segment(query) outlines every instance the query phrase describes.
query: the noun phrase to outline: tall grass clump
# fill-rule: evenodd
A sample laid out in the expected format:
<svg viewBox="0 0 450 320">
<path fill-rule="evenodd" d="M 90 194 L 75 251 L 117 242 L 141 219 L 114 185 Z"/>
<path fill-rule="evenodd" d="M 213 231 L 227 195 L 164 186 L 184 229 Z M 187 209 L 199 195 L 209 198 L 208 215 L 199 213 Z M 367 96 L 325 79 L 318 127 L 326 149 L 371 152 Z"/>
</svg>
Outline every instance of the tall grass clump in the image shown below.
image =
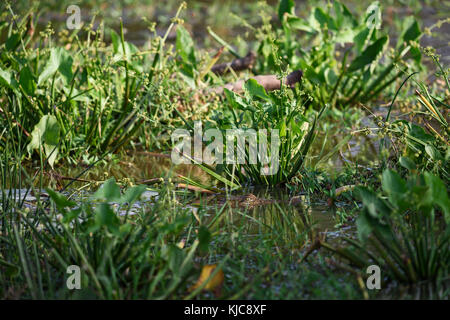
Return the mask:
<svg viewBox="0 0 450 320">
<path fill-rule="evenodd" d="M 355 192 L 364 205 L 356 223 L 358 230 L 358 240 L 346 239 L 350 247 L 334 249 L 327 246 L 348 260 L 351 265 L 364 268 L 372 264 L 378 265 L 389 280 L 411 285 L 424 285 L 429 288 L 438 287 L 444 291 L 449 279 L 450 261 L 450 202 L 445 184 L 436 176 L 428 172 L 416 175 L 413 171 L 406 182 L 399 174 L 387 168 L 383 173 L 381 182 L 382 186 L 382 193 L 376 193 L 369 188 L 361 186 L 356 188 Z"/>
<path fill-rule="evenodd" d="M 298 87 L 291 90 L 284 86 L 278 91 L 268 92 L 253 79 L 246 81 L 243 95 L 225 89 L 225 110 L 216 113 L 212 118 L 214 122 L 208 123 L 210 127 L 218 126 L 225 137 L 230 130 L 238 130 L 236 139 L 226 143 L 223 149 L 221 157 L 225 163 L 216 166 L 215 171 L 236 185 L 248 184 L 273 186 L 289 182 L 299 175 L 307 160 L 308 152 L 315 138 L 317 122 L 325 107 L 319 112 L 309 111 L 305 106 L 309 99 Z M 229 158 L 228 149 L 234 149 L 233 156 Z M 273 147 L 276 143 L 279 147 Z M 262 147 L 261 143 L 267 147 Z"/>
<path fill-rule="evenodd" d="M 197 273 L 194 261 L 200 249 L 205 250 L 209 241 L 208 230 L 203 227 L 198 234 L 199 226 L 186 206 L 175 204 L 172 193 L 169 189 L 161 190 L 158 200 L 151 205 L 131 208 L 145 190 L 145 186 L 134 186 L 122 192 L 114 180 L 110 179 L 86 202 L 73 202 L 67 196 L 46 188 L 50 200 L 38 199 L 32 207 L 24 205 L 24 194 L 2 185 L 2 208 L 0 220 L 0 296 L 7 298 L 48 299 L 94 298 L 107 299 L 149 299 L 180 298 L 187 295 Z M 79 290 L 70 290 L 67 286 L 69 266 L 80 266 L 81 281 Z M 2 164 L 2 182 L 9 176 L 8 169 Z M 206 285 L 204 280 L 197 293 Z"/>
<path fill-rule="evenodd" d="M 94 29 L 95 15 L 90 24 L 86 24 L 70 33 L 64 29 L 56 35 L 51 23 L 37 36 L 34 31 L 37 27 L 36 15 L 32 12 L 19 18 L 6 3 L 0 30 L 3 41 L 0 45 L 0 91 L 1 95 L 0 122 L 4 128 L 9 122 L 20 129 L 13 132 L 17 140 L 29 141 L 26 154 L 33 156 L 36 149 L 52 167 L 60 159 L 76 163 L 81 157 L 89 163 L 106 153 L 116 152 L 131 141 L 136 145 L 147 147 L 159 146 L 162 134 L 167 134 L 167 129 L 181 125 L 183 121 L 175 119 L 173 99 L 168 99 L 180 90 L 168 76 L 177 67 L 171 59 L 172 51 L 165 48 L 166 39 L 177 22 L 172 23 L 164 36 L 155 36 L 148 50 L 141 50 L 125 40 L 122 21 L 118 32 L 106 27 L 102 22 Z M 175 22 L 183 8 L 183 4 L 176 13 Z"/>
</svg>

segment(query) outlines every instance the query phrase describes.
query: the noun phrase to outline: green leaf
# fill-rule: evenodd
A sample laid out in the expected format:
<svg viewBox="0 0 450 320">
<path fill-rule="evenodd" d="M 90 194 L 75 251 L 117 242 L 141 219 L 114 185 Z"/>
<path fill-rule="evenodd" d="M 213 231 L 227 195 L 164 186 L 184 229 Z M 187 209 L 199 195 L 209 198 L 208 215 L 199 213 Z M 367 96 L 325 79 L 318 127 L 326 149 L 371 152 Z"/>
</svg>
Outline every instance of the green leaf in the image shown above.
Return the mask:
<svg viewBox="0 0 450 320">
<path fill-rule="evenodd" d="M 336 43 L 350 43 L 354 42 L 355 36 L 357 35 L 357 31 L 355 29 L 349 28 L 341 28 L 343 29 L 339 29 L 339 31 L 336 35 L 334 39 Z"/>
<path fill-rule="evenodd" d="M 62 222 L 65 223 L 70 223 L 70 222 L 78 217 L 82 211 L 81 207 L 67 211 L 63 211 L 63 218 Z"/>
<path fill-rule="evenodd" d="M 39 122 L 34 128 L 31 134 L 31 140 L 27 147 L 28 152 L 30 153 L 37 148 L 40 152 L 43 148 L 43 150 L 48 162 L 52 168 L 59 152 L 58 147 L 60 136 L 60 127 L 55 116 L 51 115 L 44 115 Z"/>
<path fill-rule="evenodd" d="M 408 123 L 408 134 L 412 136 L 418 140 L 420 140 L 423 145 L 427 144 L 429 142 L 434 142 L 435 138 L 431 135 L 426 133 L 424 129 L 420 126 L 410 123 Z"/>
<path fill-rule="evenodd" d="M 396 172 L 392 170 L 387 169 L 383 171 L 382 176 L 382 187 L 385 192 L 389 194 L 398 193 L 406 193 L 407 191 L 406 183 Z"/>
<path fill-rule="evenodd" d="M 119 228 L 119 220 L 118 218 L 111 207 L 106 203 L 101 203 L 96 207 L 95 212 L 95 221 L 96 227 L 100 227 L 104 226 L 112 233 L 116 235 L 120 235 Z"/>
<path fill-rule="evenodd" d="M 9 51 L 13 51 L 17 48 L 19 44 L 21 39 L 21 35 L 18 33 L 14 33 L 6 40 L 5 45 L 6 49 Z"/>
<path fill-rule="evenodd" d="M 372 34 L 371 29 L 365 27 L 357 33 L 354 37 L 353 41 L 356 45 L 358 52 L 361 52 L 365 46 L 368 42 L 371 34 Z"/>
<path fill-rule="evenodd" d="M 55 74 L 55 72 L 59 71 L 63 77 L 66 83 L 67 84 L 71 82 L 73 76 L 71 67 L 72 69 L 73 60 L 71 56 L 67 51 L 60 47 L 52 48 L 50 53 L 50 57 L 46 65 L 40 75 L 38 79 L 38 84 L 41 84 L 51 77 Z"/>
<path fill-rule="evenodd" d="M 416 165 L 413 160 L 412 161 L 409 157 L 403 156 L 399 158 L 399 161 L 400 165 L 407 169 L 411 171 L 416 169 Z"/>
<path fill-rule="evenodd" d="M 240 110 L 246 110 L 247 108 L 247 104 L 243 101 L 242 97 L 234 92 L 229 90 L 225 88 L 224 91 L 227 101 L 228 103 L 232 105 L 233 108 Z"/>
<path fill-rule="evenodd" d="M 427 144 L 425 147 L 425 150 L 428 155 L 431 159 L 435 161 L 442 160 L 443 160 L 443 157 L 439 151 L 431 145 Z"/>
<path fill-rule="evenodd" d="M 18 85 L 16 79 L 15 81 L 14 77 L 10 71 L 8 71 L 2 70 L 0 67 L 0 84 L 9 88 L 15 91 L 18 89 Z"/>
<path fill-rule="evenodd" d="M 425 195 L 424 202 L 425 205 L 437 205 L 441 207 L 444 213 L 444 217 L 446 224 L 450 224 L 450 203 L 448 195 L 446 186 L 442 180 L 428 172 L 424 173 L 425 182 L 429 188 Z"/>
<path fill-rule="evenodd" d="M 315 20 L 315 24 L 321 25 L 320 26 L 320 28 L 324 29 L 326 27 L 329 29 L 333 30 L 337 30 L 334 20 L 326 13 L 325 13 L 323 9 L 322 9 L 318 7 L 314 9 L 313 19 Z"/>
<path fill-rule="evenodd" d="M 146 186 L 144 185 L 138 185 L 140 186 L 135 186 L 127 189 L 123 196 L 121 197 L 120 202 L 121 203 L 126 203 L 130 205 L 140 198 L 140 197 L 146 189 Z"/>
<path fill-rule="evenodd" d="M 396 207 L 399 211 L 403 211 L 407 209 L 410 204 L 410 198 L 407 186 L 405 181 L 394 171 L 387 169 L 383 171 L 382 178 L 382 188 L 388 195 L 389 200 L 392 205 Z"/>
<path fill-rule="evenodd" d="M 116 55 L 117 54 L 119 53 L 119 46 L 121 45 L 121 41 L 119 35 L 112 29 L 111 28 L 110 33 L 111 39 L 113 47 L 113 51 Z M 121 54 L 122 52 L 122 51 L 120 52 Z"/>
<path fill-rule="evenodd" d="M 245 89 L 250 95 L 254 97 L 258 97 L 266 101 L 270 101 L 270 97 L 267 95 L 266 91 L 263 86 L 258 83 L 255 79 L 249 79 L 244 85 Z"/>
<path fill-rule="evenodd" d="M 332 68 L 326 68 L 324 72 L 324 77 L 326 81 L 326 82 L 330 87 L 334 86 L 338 79 L 338 77 Z"/>
<path fill-rule="evenodd" d="M 192 64 L 187 64 L 185 63 L 180 66 L 178 71 L 179 74 L 188 85 L 193 89 L 197 88 L 196 87 L 196 83 L 194 77 L 194 68 Z"/>
<path fill-rule="evenodd" d="M 283 120 L 279 123 L 278 128 L 280 132 L 279 135 L 281 137 L 285 137 L 286 135 L 286 122 L 287 121 Z"/>
<path fill-rule="evenodd" d="M 94 193 L 93 198 L 96 199 L 105 200 L 109 202 L 120 202 L 121 200 L 120 188 L 119 187 L 116 183 L 115 178 L 110 178 Z"/>
<path fill-rule="evenodd" d="M 309 33 L 313 33 L 316 31 L 310 25 L 310 24 L 303 19 L 290 14 L 286 14 L 285 22 L 290 27 L 288 28 L 304 31 Z"/>
<path fill-rule="evenodd" d="M 373 63 L 378 60 L 378 59 L 386 48 L 388 44 L 388 36 L 383 36 L 376 41 L 371 45 L 366 48 L 358 57 L 354 59 L 349 68 L 348 71 L 351 72 L 358 70 L 368 65 Z"/>
<path fill-rule="evenodd" d="M 282 0 L 279 2 L 278 11 L 278 15 L 279 19 L 283 24 L 283 18 L 285 14 L 285 13 L 295 15 L 295 4 L 293 0 Z"/>
<path fill-rule="evenodd" d="M 30 68 L 27 66 L 21 69 L 20 76 L 19 82 L 22 87 L 27 94 L 31 96 L 35 94 L 34 93 L 36 89 L 36 84 L 35 79 Z"/>
<path fill-rule="evenodd" d="M 366 212 L 362 212 L 358 217 L 356 221 L 357 231 L 358 237 L 361 242 L 365 243 L 367 240 L 372 231 L 372 227 L 369 218 L 365 213 Z"/>
<path fill-rule="evenodd" d="M 113 50 L 114 54 L 118 54 L 120 58 L 119 57 L 120 60 L 125 59 L 123 60 L 128 60 L 132 54 L 136 53 L 139 51 L 137 47 L 132 44 L 125 41 L 124 42 L 124 46 L 122 46 L 122 42 L 120 37 L 112 28 L 110 32 L 113 48 Z M 132 66 L 134 65 L 129 65 Z"/>
<path fill-rule="evenodd" d="M 60 193 L 56 192 L 53 190 L 49 188 L 47 188 L 45 189 L 48 194 L 49 194 L 50 198 L 55 205 L 56 205 L 59 210 L 66 209 L 64 208 L 75 206 L 76 204 L 76 202 L 68 200 L 67 197 L 66 197 Z"/>
<path fill-rule="evenodd" d="M 421 31 L 419 25 L 417 21 L 413 16 L 409 16 L 404 20 L 402 33 L 398 40 L 397 47 L 399 47 L 405 42 L 407 43 L 418 39 L 422 32 Z"/>
<path fill-rule="evenodd" d="M 367 210 L 371 217 L 376 218 L 381 218 L 384 216 L 389 216 L 391 212 L 390 208 L 387 206 L 383 200 L 377 197 L 377 195 L 366 187 L 360 186 L 355 188 L 355 194 L 358 198 L 362 200 L 365 209 Z"/>
<path fill-rule="evenodd" d="M 349 29 L 353 29 L 357 26 L 357 22 L 353 15 L 350 11 L 345 5 L 338 1 L 334 1 L 334 7 L 336 15 L 335 23 L 336 21 L 336 26 L 338 30 L 347 28 Z"/>
<path fill-rule="evenodd" d="M 171 244 L 162 247 L 161 254 L 164 259 L 168 262 L 168 266 L 170 270 L 174 273 L 178 273 L 180 268 L 183 263 L 184 257 L 183 252 L 180 248 L 175 245 Z"/>
<path fill-rule="evenodd" d="M 212 237 L 210 231 L 205 226 L 201 226 L 198 231 L 199 247 L 200 250 L 204 252 L 207 251 L 208 247 Z"/>
<path fill-rule="evenodd" d="M 193 40 L 192 39 L 188 31 L 182 26 L 178 24 L 176 34 L 176 50 L 178 54 L 182 59 L 186 63 L 191 63 L 194 67 L 196 64 L 196 60 Z"/>
</svg>

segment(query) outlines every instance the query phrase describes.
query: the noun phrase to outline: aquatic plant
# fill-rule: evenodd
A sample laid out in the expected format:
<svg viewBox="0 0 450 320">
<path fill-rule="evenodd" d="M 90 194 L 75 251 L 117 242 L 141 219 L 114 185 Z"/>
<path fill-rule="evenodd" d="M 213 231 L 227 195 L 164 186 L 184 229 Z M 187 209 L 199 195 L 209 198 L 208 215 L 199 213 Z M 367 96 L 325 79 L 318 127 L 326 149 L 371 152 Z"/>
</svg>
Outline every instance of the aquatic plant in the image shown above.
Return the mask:
<svg viewBox="0 0 450 320">
<path fill-rule="evenodd" d="M 304 86 L 314 98 L 311 102 L 319 110 L 325 103 L 342 108 L 357 103 L 364 103 L 375 99 L 410 68 L 406 61 L 413 61 L 415 66 L 421 62 L 421 52 L 413 44 L 422 34 L 417 21 L 412 16 L 405 20 L 395 48 L 389 48 L 389 37 L 381 28 L 381 4 L 377 1 L 372 3 L 360 18 L 356 18 L 342 2 L 336 1 L 324 7 L 316 6 L 311 8 L 309 16 L 305 19 L 296 15 L 294 0 L 279 0 L 278 17 L 281 23 L 278 29 L 273 27 L 267 16 L 263 15 L 264 26 L 257 33 L 259 41 L 258 51 L 260 59 L 256 68 L 259 72 L 278 71 L 287 65 L 294 69 L 304 70 Z M 395 71 L 395 67 L 401 65 L 403 69 Z"/>
<path fill-rule="evenodd" d="M 253 78 L 245 83 L 244 95 L 240 95 L 225 88 L 226 99 L 225 104 L 227 109 L 217 113 L 212 117 L 221 130 L 225 131 L 233 129 L 250 130 L 255 133 L 265 129 L 267 136 L 255 135 L 253 141 L 250 137 L 241 144 L 232 142 L 232 146 L 237 146 L 236 154 L 232 164 L 220 164 L 216 166 L 216 172 L 221 173 L 236 184 L 251 184 L 272 186 L 292 181 L 295 176 L 299 174 L 307 158 L 308 152 L 316 134 L 316 125 L 325 107 L 318 113 L 310 112 L 304 107 L 309 98 L 298 88 L 294 88 L 292 92 L 288 87 L 283 86 L 279 92 L 266 92 L 263 86 L 257 83 Z M 228 144 L 223 151 L 223 159 L 227 157 Z M 261 146 L 261 139 L 265 143 L 266 149 Z M 274 143 L 278 144 L 276 148 L 272 148 Z M 270 161 L 264 162 L 264 156 Z M 244 161 L 239 161 L 240 154 Z M 273 131 L 277 129 L 277 136 Z"/>
<path fill-rule="evenodd" d="M 450 253 L 448 249 L 450 242 L 450 202 L 445 184 L 439 178 L 428 172 L 418 175 L 411 173 L 407 181 L 403 179 L 394 171 L 387 169 L 383 172 L 381 183 L 383 192 L 379 195 L 369 188 L 361 185 L 355 189 L 356 196 L 363 202 L 363 208 L 357 219 L 356 223 L 358 230 L 358 241 L 348 238 L 344 239 L 348 242 L 349 247 L 334 248 L 326 244 L 327 248 L 347 259 L 351 265 L 361 268 L 376 264 L 389 279 L 411 284 L 417 284 L 424 282 L 434 285 L 443 280 L 448 279 L 450 263 Z"/>
</svg>

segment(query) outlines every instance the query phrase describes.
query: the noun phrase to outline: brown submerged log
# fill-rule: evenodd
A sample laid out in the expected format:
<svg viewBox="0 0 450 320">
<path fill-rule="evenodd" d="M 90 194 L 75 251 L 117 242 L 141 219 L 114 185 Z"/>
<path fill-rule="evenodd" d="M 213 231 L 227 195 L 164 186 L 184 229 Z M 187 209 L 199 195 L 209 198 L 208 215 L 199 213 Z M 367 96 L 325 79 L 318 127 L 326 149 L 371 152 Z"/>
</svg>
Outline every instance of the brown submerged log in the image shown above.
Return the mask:
<svg viewBox="0 0 450 320">
<path fill-rule="evenodd" d="M 252 51 L 251 51 L 243 58 L 234 59 L 231 63 L 223 63 L 215 65 L 210 70 L 216 74 L 221 75 L 227 72 L 231 69 L 234 71 L 241 71 L 246 69 L 250 69 L 253 65 L 256 59 L 256 54 Z"/>
<path fill-rule="evenodd" d="M 279 90 L 281 87 L 281 82 L 276 75 L 259 75 L 251 78 L 254 79 L 268 91 Z M 247 80 L 240 80 L 234 83 L 229 83 L 223 86 L 218 87 L 211 90 L 218 94 L 222 94 L 225 88 L 229 90 L 234 92 L 239 93 L 243 91 L 243 87 L 246 81 Z M 295 70 L 288 75 L 282 82 L 289 87 L 293 88 L 295 84 L 301 80 L 303 74 L 301 70 Z"/>
</svg>

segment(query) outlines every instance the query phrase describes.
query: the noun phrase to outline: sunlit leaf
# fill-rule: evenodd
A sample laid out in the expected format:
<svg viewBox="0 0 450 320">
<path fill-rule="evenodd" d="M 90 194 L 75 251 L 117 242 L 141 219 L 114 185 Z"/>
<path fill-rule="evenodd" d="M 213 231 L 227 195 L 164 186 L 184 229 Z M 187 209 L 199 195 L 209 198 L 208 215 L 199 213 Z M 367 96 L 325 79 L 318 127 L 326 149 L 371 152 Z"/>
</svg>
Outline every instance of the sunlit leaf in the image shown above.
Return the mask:
<svg viewBox="0 0 450 320">
<path fill-rule="evenodd" d="M 182 59 L 186 63 L 191 63 L 194 67 L 196 64 L 196 60 L 193 40 L 192 39 L 188 31 L 182 26 L 178 24 L 176 34 L 176 49 L 178 54 Z"/>
<path fill-rule="evenodd" d="M 73 76 L 72 71 L 72 66 L 73 60 L 71 56 L 67 51 L 60 47 L 56 47 L 51 49 L 50 56 L 44 69 L 39 76 L 38 80 L 38 84 L 41 84 L 55 74 L 55 72 L 59 71 L 63 77 L 67 85 L 71 81 Z"/>
<path fill-rule="evenodd" d="M 255 79 L 249 79 L 245 84 L 244 86 L 246 90 L 251 96 L 260 98 L 269 102 L 270 98 L 267 94 L 266 91 L 263 86 L 258 83 Z"/>
<path fill-rule="evenodd" d="M 210 291 L 215 289 L 222 285 L 224 280 L 224 274 L 222 270 L 217 270 L 216 274 L 208 281 L 207 282 L 208 279 L 213 273 L 217 267 L 216 263 L 211 265 L 206 265 L 202 267 L 201 273 L 197 281 L 190 289 L 191 291 L 196 289 L 203 285 L 203 290 L 208 290 Z"/>
<path fill-rule="evenodd" d="M 31 140 L 27 147 L 29 153 L 36 149 L 43 150 L 48 162 L 52 168 L 57 157 L 59 151 L 58 146 L 60 135 L 60 127 L 55 116 L 51 115 L 46 115 L 41 118 L 39 122 L 34 128 L 31 134 Z"/>
</svg>

